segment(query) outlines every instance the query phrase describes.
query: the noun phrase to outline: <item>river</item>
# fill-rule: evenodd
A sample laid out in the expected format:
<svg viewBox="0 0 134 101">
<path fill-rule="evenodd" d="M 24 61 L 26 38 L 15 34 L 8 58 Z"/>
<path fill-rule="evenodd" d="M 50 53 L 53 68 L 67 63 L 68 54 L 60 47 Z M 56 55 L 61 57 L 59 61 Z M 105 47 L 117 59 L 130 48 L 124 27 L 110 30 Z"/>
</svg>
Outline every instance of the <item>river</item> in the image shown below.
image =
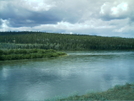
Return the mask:
<svg viewBox="0 0 134 101">
<path fill-rule="evenodd" d="M 104 91 L 116 85 L 122 85 L 126 83 L 134 83 L 134 51 L 78 51 L 70 52 L 67 52 L 68 56 L 58 57 L 59 58 L 45 59 L 23 60 L 12 61 L 8 61 L 0 62 L 0 101 L 8 100 L 15 101 L 36 101 L 34 100 L 41 101 L 47 99 L 70 96 L 71 95 L 76 94 L 81 95 L 89 92 Z"/>
</svg>

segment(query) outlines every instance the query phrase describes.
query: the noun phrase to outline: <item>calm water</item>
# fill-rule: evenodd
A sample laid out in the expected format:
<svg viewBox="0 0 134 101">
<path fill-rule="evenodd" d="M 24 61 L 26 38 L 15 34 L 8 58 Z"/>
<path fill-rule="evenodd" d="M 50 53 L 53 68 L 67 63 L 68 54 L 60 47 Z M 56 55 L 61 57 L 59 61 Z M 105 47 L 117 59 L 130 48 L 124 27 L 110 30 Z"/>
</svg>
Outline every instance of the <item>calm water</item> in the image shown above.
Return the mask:
<svg viewBox="0 0 134 101">
<path fill-rule="evenodd" d="M 72 94 L 78 93 L 79 94 L 84 94 L 88 92 L 99 91 L 103 91 L 116 85 L 122 85 L 126 83 L 134 83 L 134 51 L 91 51 L 87 52 L 68 52 L 68 56 L 51 59 L 40 59 L 30 60 L 12 61 L 0 62 L 0 101 L 8 100 L 15 101 L 21 101 L 19 100 L 27 101 L 38 100 L 42 101 L 46 99 L 52 98 L 56 96 L 68 96 Z"/>
</svg>

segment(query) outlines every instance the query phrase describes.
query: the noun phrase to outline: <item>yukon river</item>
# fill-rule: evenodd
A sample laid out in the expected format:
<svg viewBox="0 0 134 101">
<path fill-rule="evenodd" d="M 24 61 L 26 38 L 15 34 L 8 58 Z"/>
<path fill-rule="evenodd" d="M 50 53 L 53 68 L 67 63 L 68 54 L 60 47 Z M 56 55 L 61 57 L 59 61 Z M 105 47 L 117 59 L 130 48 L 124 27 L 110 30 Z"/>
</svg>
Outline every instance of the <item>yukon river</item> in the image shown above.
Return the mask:
<svg viewBox="0 0 134 101">
<path fill-rule="evenodd" d="M 70 95 L 76 94 L 81 95 L 89 92 L 104 91 L 115 86 L 116 85 L 122 85 L 126 83 L 134 83 L 134 51 L 69 51 L 71 52 L 67 52 L 68 56 L 58 57 L 59 58 L 45 59 L 24 60 L 14 61 L 1 61 L 0 64 L 0 101 L 10 100 L 11 101 L 42 101 L 48 99 L 54 98 L 72 96 Z"/>
</svg>

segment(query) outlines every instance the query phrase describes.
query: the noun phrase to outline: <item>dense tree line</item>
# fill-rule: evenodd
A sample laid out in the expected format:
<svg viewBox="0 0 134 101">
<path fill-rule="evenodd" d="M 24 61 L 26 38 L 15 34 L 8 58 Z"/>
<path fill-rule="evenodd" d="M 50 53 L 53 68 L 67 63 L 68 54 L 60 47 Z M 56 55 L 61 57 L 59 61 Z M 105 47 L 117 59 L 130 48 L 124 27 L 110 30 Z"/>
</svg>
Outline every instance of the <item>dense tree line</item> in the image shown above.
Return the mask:
<svg viewBox="0 0 134 101">
<path fill-rule="evenodd" d="M 64 50 L 126 50 L 126 49 L 130 50 L 134 49 L 134 38 L 128 38 L 112 37 L 90 36 L 92 35 L 81 35 L 71 34 L 73 35 L 67 34 L 52 33 L 40 32 L 29 32 L 23 31 L 25 32 L 0 32 L 0 48 L 6 48 L 10 49 L 14 48 L 27 49 L 32 49 L 36 48 L 41 49 L 47 49 Z"/>
<path fill-rule="evenodd" d="M 29 59 L 40 58 L 44 58 L 57 57 L 62 55 L 66 55 L 66 54 L 62 52 L 58 52 L 54 50 L 50 49 L 49 50 L 37 49 L 13 49 L 9 50 L 0 50 L 0 60 L 16 60 L 20 59 L 18 60 L 23 59 Z"/>
</svg>

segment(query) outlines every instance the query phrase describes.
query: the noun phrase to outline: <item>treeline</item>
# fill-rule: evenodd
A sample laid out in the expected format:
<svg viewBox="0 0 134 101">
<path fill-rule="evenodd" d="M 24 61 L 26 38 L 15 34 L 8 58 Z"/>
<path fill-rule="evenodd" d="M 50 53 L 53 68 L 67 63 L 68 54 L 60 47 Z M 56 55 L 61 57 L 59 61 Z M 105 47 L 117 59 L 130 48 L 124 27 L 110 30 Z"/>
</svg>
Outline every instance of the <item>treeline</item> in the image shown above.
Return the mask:
<svg viewBox="0 0 134 101">
<path fill-rule="evenodd" d="M 12 49 L 10 50 L 0 50 L 0 60 L 13 60 L 28 59 L 40 58 L 44 58 L 57 57 L 62 55 L 66 55 L 67 54 L 62 52 L 58 52 L 56 51 L 51 49 L 47 50 L 39 49 Z"/>
<path fill-rule="evenodd" d="M 73 35 L 67 34 L 52 33 L 40 32 L 29 32 L 23 31 L 25 32 L 0 32 L 0 48 L 15 49 L 32 49 L 36 48 L 41 49 L 47 49 L 64 50 L 133 50 L 134 48 L 134 38 L 128 38 L 112 37 L 90 36 L 92 35 L 81 35 L 71 34 Z"/>
</svg>

